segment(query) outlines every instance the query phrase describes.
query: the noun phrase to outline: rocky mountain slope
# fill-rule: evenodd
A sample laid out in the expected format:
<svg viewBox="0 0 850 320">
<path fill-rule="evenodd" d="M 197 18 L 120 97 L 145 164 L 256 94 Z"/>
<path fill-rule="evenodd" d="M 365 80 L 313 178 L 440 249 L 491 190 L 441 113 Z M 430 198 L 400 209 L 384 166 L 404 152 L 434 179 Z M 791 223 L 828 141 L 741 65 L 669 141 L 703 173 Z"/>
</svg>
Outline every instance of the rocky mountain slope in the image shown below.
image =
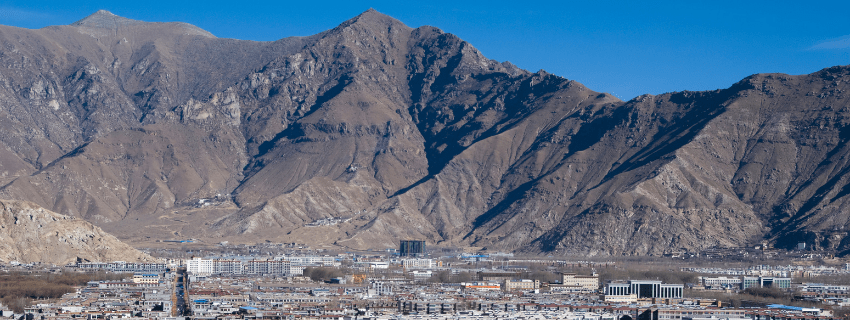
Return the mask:
<svg viewBox="0 0 850 320">
<path fill-rule="evenodd" d="M 30 202 L 22 201 L 0 201 L 0 261 L 17 261 L 23 263 L 40 262 L 61 265 L 75 262 L 79 259 L 83 260 L 109 262 L 113 261 L 150 262 L 156 260 L 133 248 L 107 233 L 85 221 L 61 215 L 44 209 Z"/>
<path fill-rule="evenodd" d="M 842 253 L 850 248 L 846 239 L 848 180 L 848 67 L 835 67 L 802 77 L 777 74 L 753 75 L 723 90 L 646 95 L 624 102 L 544 71 L 533 73 L 486 58 L 469 43 L 433 27 L 411 28 L 371 9 L 333 29 L 313 36 L 266 42 L 220 39 L 196 27 L 179 23 L 146 23 L 99 12 L 74 24 L 31 30 L 0 26 L 0 146 L 8 151 L 0 154 L 0 197 L 28 200 L 60 213 L 85 219 L 126 240 L 142 245 L 161 239 L 190 237 L 206 240 L 298 242 L 360 248 L 395 247 L 399 238 L 426 239 L 430 244 L 485 247 L 489 249 L 600 255 L 651 254 L 768 243 L 785 248 L 805 241 L 810 247 Z"/>
</svg>

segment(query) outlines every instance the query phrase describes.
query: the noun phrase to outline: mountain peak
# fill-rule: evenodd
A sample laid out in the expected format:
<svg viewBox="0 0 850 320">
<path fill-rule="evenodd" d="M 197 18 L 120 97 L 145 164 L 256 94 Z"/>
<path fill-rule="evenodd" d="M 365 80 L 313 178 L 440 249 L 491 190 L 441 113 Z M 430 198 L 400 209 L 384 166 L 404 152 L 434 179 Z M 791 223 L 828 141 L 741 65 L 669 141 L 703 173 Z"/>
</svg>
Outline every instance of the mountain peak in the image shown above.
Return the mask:
<svg viewBox="0 0 850 320">
<path fill-rule="evenodd" d="M 387 15 L 384 14 L 379 12 L 373 8 L 370 8 L 358 15 L 357 17 L 365 17 L 369 18 L 382 17 L 392 18 Z"/>
<path fill-rule="evenodd" d="M 106 10 L 98 10 L 98 11 L 90 15 L 83 19 L 71 24 L 73 26 L 104 28 L 115 28 L 117 27 L 145 23 L 141 21 L 125 18 L 114 14 Z"/>
<path fill-rule="evenodd" d="M 99 15 L 110 16 L 114 17 L 118 17 L 118 16 L 107 10 L 104 10 L 102 9 L 97 11 L 91 15 L 89 16 Z"/>
<path fill-rule="evenodd" d="M 215 37 L 214 35 L 198 27 L 187 23 L 179 22 L 164 23 L 148 22 L 126 18 L 116 15 L 109 11 L 105 10 L 98 10 L 98 11 L 77 22 L 72 23 L 71 26 L 104 29 L 116 29 L 122 27 L 141 25 L 175 25 L 179 27 L 180 33 L 185 33 L 204 36 L 207 37 Z"/>
<path fill-rule="evenodd" d="M 391 25 L 408 27 L 404 23 L 392 17 L 385 14 L 379 12 L 373 8 L 369 8 L 369 9 L 360 14 L 353 18 L 345 22 L 340 25 L 342 27 L 358 24 L 372 27 L 377 26 L 391 26 Z"/>
</svg>

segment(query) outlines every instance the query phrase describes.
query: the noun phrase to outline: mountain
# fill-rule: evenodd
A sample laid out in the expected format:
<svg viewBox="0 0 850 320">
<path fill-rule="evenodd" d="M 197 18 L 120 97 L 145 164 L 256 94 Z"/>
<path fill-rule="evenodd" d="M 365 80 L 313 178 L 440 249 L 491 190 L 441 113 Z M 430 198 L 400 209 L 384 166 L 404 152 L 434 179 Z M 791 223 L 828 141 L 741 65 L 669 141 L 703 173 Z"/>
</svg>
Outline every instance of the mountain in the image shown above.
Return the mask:
<svg viewBox="0 0 850 320">
<path fill-rule="evenodd" d="M 195 238 L 211 242 L 295 242 L 363 249 L 397 246 L 399 239 L 423 239 L 432 245 L 472 247 L 538 253 L 601 255 L 650 255 L 767 243 L 787 249 L 805 241 L 810 248 L 843 253 L 850 248 L 846 238 L 849 162 L 846 93 L 850 67 L 833 67 L 808 75 L 763 74 L 751 76 L 723 90 L 645 95 L 626 102 L 544 71 L 533 73 L 486 58 L 469 43 L 431 26 L 413 28 L 371 9 L 337 27 L 316 35 L 263 42 L 222 39 L 189 24 L 139 22 L 101 11 L 74 24 L 33 30 L 0 26 L 0 146 L 8 151 L 0 155 L 0 198 L 28 200 L 65 215 L 81 218 L 141 247 L 165 239 Z"/>
<path fill-rule="evenodd" d="M 142 262 L 152 262 L 156 259 L 133 248 L 107 233 L 85 221 L 61 215 L 44 209 L 32 203 L 24 201 L 0 201 L 0 260 L 7 262 L 16 261 L 23 263 L 41 262 L 62 265 L 75 262 L 79 259 L 83 260 L 108 262 L 115 261 Z"/>
</svg>

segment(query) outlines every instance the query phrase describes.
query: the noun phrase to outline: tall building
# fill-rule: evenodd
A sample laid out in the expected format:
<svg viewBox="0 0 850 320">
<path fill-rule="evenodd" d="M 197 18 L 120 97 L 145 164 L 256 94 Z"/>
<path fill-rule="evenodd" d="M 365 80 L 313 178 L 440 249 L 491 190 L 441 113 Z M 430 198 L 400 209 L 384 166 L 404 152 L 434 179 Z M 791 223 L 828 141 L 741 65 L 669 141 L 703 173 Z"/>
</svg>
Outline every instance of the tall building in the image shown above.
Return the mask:
<svg viewBox="0 0 850 320">
<path fill-rule="evenodd" d="M 202 259 L 196 257 L 187 261 L 187 272 L 191 274 L 201 274 L 208 275 L 214 273 L 214 261 L 211 259 Z"/>
<path fill-rule="evenodd" d="M 401 240 L 400 243 L 399 250 L 400 256 L 415 256 L 413 257 L 423 256 L 425 252 L 425 242 L 421 240 Z"/>
</svg>

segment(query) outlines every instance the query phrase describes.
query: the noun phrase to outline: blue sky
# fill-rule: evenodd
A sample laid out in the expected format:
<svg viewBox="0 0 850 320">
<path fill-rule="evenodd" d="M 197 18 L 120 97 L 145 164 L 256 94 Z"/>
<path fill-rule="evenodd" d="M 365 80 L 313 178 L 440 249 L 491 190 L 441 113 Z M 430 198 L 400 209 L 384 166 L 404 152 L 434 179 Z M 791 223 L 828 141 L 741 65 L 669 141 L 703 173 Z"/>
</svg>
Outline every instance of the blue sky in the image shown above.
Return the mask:
<svg viewBox="0 0 850 320">
<path fill-rule="evenodd" d="M 664 1 L 647 4 L 637 1 L 528 2 L 520 1 L 363 1 L 318 2 L 304 1 L 124 1 L 38 1 L 2 0 L 0 4 L 0 24 L 29 28 L 72 23 L 100 9 L 104 9 L 128 18 L 149 21 L 180 21 L 194 24 L 220 37 L 268 41 L 290 36 L 311 35 L 331 28 L 371 7 L 396 18 L 411 27 L 430 25 L 455 34 L 470 43 L 491 59 L 506 60 L 531 71 L 544 70 L 582 83 L 594 90 L 611 93 L 625 100 L 646 93 L 654 94 L 685 90 L 709 90 L 727 87 L 751 74 L 773 72 L 796 74 L 810 73 L 830 66 L 850 64 L 850 20 L 845 16 L 850 10 L 850 1 Z"/>
</svg>

